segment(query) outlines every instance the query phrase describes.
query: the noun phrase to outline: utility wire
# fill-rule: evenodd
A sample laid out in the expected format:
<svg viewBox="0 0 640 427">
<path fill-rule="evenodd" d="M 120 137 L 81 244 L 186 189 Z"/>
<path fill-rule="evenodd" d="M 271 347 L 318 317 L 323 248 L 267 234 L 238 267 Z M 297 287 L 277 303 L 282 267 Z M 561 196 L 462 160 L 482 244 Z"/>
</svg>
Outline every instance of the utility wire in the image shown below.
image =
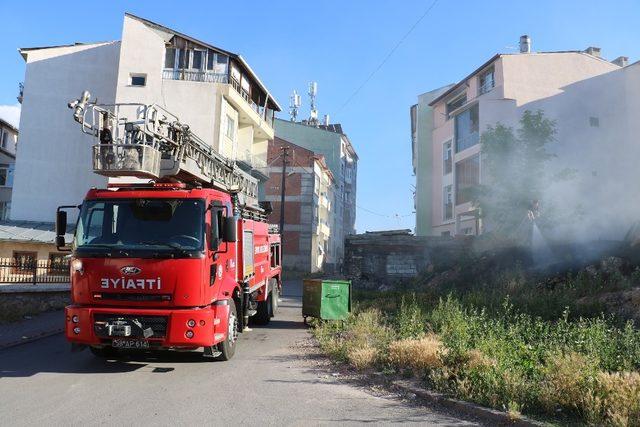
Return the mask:
<svg viewBox="0 0 640 427">
<path fill-rule="evenodd" d="M 337 112 L 341 112 L 350 102 L 386 63 L 400 46 L 408 37 L 428 14 L 436 4 L 439 0 L 434 0 L 426 10 L 410 28 L 391 50 L 387 54 L 382 61 L 371 73 L 365 80 L 351 95 L 340 108 Z"/>
</svg>

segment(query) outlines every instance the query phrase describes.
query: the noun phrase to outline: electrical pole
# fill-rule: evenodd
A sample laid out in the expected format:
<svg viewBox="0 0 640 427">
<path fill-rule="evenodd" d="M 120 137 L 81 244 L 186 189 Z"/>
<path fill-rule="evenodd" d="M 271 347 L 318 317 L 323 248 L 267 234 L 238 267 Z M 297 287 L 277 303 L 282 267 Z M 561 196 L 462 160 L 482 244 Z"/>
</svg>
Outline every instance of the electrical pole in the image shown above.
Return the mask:
<svg viewBox="0 0 640 427">
<path fill-rule="evenodd" d="M 281 242 L 285 241 L 284 240 L 284 235 L 285 213 L 285 201 L 286 179 L 286 171 L 288 152 L 291 147 L 287 146 L 281 147 L 282 153 L 282 166 L 281 189 L 281 195 L 280 218 L 279 229 L 281 237 Z"/>
</svg>

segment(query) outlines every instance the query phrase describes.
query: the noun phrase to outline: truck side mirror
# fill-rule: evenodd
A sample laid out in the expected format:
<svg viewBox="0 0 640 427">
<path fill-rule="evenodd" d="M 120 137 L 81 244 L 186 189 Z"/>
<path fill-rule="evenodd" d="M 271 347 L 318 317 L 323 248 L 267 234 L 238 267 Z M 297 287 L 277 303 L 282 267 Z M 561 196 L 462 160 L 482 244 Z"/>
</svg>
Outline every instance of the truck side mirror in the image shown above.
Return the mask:
<svg viewBox="0 0 640 427">
<path fill-rule="evenodd" d="M 223 234 L 223 241 L 229 243 L 233 243 L 237 242 L 237 221 L 235 217 L 231 216 L 227 216 L 224 219 L 223 227 L 224 225 Z"/>
<path fill-rule="evenodd" d="M 57 208 L 56 215 L 55 227 L 56 231 L 55 243 L 58 250 L 65 252 L 70 252 L 71 250 L 66 244 L 65 239 L 65 235 L 67 231 L 67 222 L 68 218 L 67 213 L 65 209 L 69 209 L 73 208 L 77 209 L 81 206 L 69 205 L 64 206 L 60 206 Z"/>
<path fill-rule="evenodd" d="M 66 234 L 67 226 L 67 212 L 63 210 L 58 209 L 56 213 L 56 236 L 60 237 L 61 235 L 63 238 L 63 242 L 64 240 L 64 235 Z"/>
</svg>

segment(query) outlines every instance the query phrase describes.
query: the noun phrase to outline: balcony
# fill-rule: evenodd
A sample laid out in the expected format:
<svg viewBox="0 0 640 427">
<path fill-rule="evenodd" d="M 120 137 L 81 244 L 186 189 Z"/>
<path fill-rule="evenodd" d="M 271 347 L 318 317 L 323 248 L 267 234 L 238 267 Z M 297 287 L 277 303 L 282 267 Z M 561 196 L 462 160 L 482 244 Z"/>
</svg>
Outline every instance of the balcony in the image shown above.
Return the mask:
<svg viewBox="0 0 640 427">
<path fill-rule="evenodd" d="M 249 168 L 254 169 L 262 169 L 262 170 L 266 169 L 267 165 L 266 159 L 259 156 L 253 154 L 248 150 L 243 150 L 237 154 L 237 161 L 246 164 Z"/>
<path fill-rule="evenodd" d="M 226 90 L 222 92 L 223 94 L 240 113 L 240 122 L 252 125 L 257 128 L 255 134 L 261 139 L 271 139 L 274 137 L 273 126 L 273 110 L 257 104 L 236 79 L 232 78 L 226 73 L 216 73 L 210 70 L 170 69 L 163 69 L 163 79 L 170 80 L 178 80 L 198 82 L 215 83 L 228 85 Z M 229 86 L 234 89 L 232 91 L 228 90 Z"/>
</svg>

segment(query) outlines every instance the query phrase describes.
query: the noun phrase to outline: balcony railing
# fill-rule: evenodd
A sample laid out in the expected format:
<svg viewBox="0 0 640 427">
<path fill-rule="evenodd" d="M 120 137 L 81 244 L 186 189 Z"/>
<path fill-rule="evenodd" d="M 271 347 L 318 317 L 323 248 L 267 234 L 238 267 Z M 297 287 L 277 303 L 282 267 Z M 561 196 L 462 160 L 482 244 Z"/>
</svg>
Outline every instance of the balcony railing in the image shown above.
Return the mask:
<svg viewBox="0 0 640 427">
<path fill-rule="evenodd" d="M 209 71 L 199 70 L 165 69 L 163 72 L 163 79 L 193 81 L 215 83 L 228 83 L 229 79 L 227 74 L 216 73 Z"/>
<path fill-rule="evenodd" d="M 246 164 L 250 166 L 255 169 L 266 169 L 267 165 L 266 160 L 256 155 L 252 154 L 250 150 L 245 150 L 238 153 L 237 160 Z"/>
</svg>

